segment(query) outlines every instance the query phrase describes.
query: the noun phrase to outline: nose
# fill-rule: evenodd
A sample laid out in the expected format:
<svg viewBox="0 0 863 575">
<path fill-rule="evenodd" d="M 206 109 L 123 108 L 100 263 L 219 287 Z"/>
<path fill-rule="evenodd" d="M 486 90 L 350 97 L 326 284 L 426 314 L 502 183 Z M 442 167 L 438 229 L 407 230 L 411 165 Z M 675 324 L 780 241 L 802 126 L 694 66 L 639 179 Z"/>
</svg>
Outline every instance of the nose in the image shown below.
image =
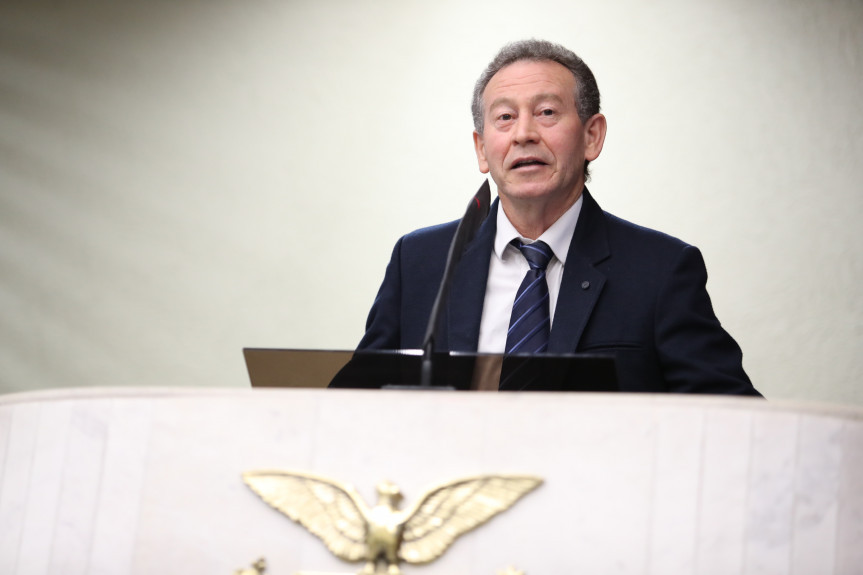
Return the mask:
<svg viewBox="0 0 863 575">
<path fill-rule="evenodd" d="M 536 127 L 535 119 L 532 114 L 521 114 L 518 118 L 515 128 L 513 131 L 513 141 L 518 144 L 522 145 L 526 144 L 535 143 L 538 141 L 538 133 Z"/>
</svg>

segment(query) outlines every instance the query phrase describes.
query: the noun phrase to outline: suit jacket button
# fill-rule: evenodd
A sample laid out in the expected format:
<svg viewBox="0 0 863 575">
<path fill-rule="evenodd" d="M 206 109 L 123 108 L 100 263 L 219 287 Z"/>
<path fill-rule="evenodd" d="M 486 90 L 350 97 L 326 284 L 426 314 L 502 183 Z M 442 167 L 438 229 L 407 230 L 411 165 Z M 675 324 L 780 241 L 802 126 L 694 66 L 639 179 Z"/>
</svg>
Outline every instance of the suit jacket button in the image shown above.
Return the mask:
<svg viewBox="0 0 863 575">
<path fill-rule="evenodd" d="M 581 283 L 581 288 L 585 290 L 589 288 L 590 286 L 590 282 L 586 280 Z"/>
</svg>

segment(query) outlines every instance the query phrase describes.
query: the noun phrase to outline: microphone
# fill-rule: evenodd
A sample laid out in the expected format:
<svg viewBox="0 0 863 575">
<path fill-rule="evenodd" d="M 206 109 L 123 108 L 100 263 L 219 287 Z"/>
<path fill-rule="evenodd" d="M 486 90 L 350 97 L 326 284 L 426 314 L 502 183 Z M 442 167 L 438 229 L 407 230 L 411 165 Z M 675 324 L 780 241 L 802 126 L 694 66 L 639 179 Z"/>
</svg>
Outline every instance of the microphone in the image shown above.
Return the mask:
<svg viewBox="0 0 863 575">
<path fill-rule="evenodd" d="M 446 264 L 437 295 L 431 310 L 429 321 L 422 347 L 423 352 L 420 387 L 431 388 L 432 376 L 432 354 L 437 333 L 438 321 L 448 299 L 453 273 L 458 264 L 467 245 L 472 241 L 480 227 L 488 215 L 490 208 L 490 188 L 487 178 L 469 203 L 465 212 L 459 223 L 449 248 Z"/>
</svg>

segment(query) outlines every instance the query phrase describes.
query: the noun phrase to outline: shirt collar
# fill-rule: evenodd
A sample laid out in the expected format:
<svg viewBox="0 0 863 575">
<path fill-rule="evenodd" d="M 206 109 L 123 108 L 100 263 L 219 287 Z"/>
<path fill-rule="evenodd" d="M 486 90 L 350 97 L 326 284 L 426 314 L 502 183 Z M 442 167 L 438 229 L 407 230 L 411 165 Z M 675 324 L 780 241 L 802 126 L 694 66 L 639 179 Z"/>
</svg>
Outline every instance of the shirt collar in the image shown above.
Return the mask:
<svg viewBox="0 0 863 575">
<path fill-rule="evenodd" d="M 583 202 L 583 194 L 581 194 L 576 202 L 538 238 L 548 244 L 557 258 L 564 266 L 572 238 L 580 213 Z M 522 237 L 514 227 L 504 212 L 503 207 L 499 206 L 497 213 L 497 223 L 494 250 L 497 257 L 502 259 L 505 250 L 513 239 L 520 239 L 526 243 L 532 243 L 532 241 Z"/>
</svg>

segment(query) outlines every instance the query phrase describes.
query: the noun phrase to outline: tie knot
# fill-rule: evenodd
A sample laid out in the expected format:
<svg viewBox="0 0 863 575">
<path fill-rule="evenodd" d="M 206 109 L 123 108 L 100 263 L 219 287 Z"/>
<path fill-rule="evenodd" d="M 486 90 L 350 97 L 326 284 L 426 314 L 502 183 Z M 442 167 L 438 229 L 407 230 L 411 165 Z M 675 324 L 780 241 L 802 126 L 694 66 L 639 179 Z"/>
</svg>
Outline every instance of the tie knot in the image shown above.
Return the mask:
<svg viewBox="0 0 863 575">
<path fill-rule="evenodd" d="M 536 270 L 545 270 L 553 255 L 553 251 L 545 242 L 537 241 L 531 244 L 526 244 L 517 239 L 511 243 L 519 249 L 527 260 L 531 269 Z"/>
</svg>

